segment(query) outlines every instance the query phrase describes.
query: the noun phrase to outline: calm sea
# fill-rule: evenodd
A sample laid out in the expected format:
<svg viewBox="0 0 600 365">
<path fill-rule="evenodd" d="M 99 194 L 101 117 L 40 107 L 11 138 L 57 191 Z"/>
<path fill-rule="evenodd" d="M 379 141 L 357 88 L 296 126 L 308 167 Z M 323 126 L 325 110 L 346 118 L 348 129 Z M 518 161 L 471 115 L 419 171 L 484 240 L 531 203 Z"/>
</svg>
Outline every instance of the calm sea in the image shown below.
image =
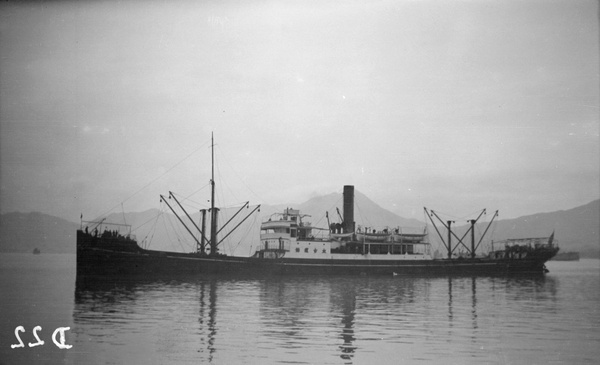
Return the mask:
<svg viewBox="0 0 600 365">
<path fill-rule="evenodd" d="M 600 261 L 584 259 L 578 262 L 548 262 L 550 273 L 540 278 L 485 278 L 315 277 L 248 279 L 201 278 L 173 281 L 106 282 L 94 280 L 76 283 L 74 255 L 0 254 L 0 364 L 268 364 L 283 363 L 306 364 L 553 364 L 597 363 L 600 356 Z M 25 347 L 10 348 L 19 343 L 14 330 L 23 325 L 24 332 L 17 333 Z M 65 327 L 63 342 L 58 331 L 53 338 L 54 330 Z M 60 350 L 55 342 L 73 347 Z M 34 334 L 45 344 L 32 347 L 28 345 L 39 343 Z"/>
</svg>

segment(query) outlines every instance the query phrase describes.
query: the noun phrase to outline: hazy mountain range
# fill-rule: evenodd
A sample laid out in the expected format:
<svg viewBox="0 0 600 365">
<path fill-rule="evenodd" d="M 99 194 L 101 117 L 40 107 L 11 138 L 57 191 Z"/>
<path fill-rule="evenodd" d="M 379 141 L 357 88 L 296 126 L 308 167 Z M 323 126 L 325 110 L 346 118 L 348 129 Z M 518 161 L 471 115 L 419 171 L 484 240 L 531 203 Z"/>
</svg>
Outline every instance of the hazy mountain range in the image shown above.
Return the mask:
<svg viewBox="0 0 600 365">
<path fill-rule="evenodd" d="M 562 211 L 534 214 L 513 219 L 503 220 L 496 219 L 491 226 L 483 242 L 497 241 L 509 238 L 538 237 L 548 236 L 554 231 L 562 251 L 579 251 L 582 257 L 600 257 L 600 200 L 595 200 L 585 205 Z M 0 215 L 0 252 L 31 252 L 37 247 L 44 253 L 75 253 L 76 230 L 80 228 L 80 224 L 37 212 L 27 213 L 9 213 Z M 324 228 L 328 226 L 327 212 L 331 223 L 341 222 L 336 207 L 342 215 L 342 194 L 334 193 L 313 198 L 301 204 L 286 204 L 260 207 L 260 211 L 249 218 L 220 246 L 223 253 L 244 256 L 250 255 L 258 243 L 260 222 L 288 207 L 296 209 L 310 216 L 303 218 L 314 226 Z M 125 223 L 132 226 L 132 231 L 141 246 L 156 250 L 193 251 L 196 243 L 174 215 L 157 209 L 142 212 L 114 213 L 106 217 L 106 222 Z M 426 219 L 433 248 L 445 249 L 438 247 L 439 237 L 428 218 L 424 214 L 423 221 L 403 218 L 382 208 L 359 192 L 355 190 L 355 220 L 357 225 L 378 229 L 386 227 L 402 227 L 404 231 L 423 231 Z M 219 235 L 220 239 L 255 207 L 245 208 Z M 480 234 L 484 232 L 494 212 L 487 212 L 485 221 L 478 223 L 476 231 Z M 219 224 L 223 225 L 238 209 L 223 209 Z M 455 220 L 457 234 L 465 229 L 467 219 L 475 219 L 477 216 Z M 433 218 L 441 234 L 445 237 L 446 231 L 439 221 Z M 195 232 L 187 217 L 181 212 L 181 219 Z M 200 213 L 195 213 L 190 215 L 199 227 Z"/>
</svg>

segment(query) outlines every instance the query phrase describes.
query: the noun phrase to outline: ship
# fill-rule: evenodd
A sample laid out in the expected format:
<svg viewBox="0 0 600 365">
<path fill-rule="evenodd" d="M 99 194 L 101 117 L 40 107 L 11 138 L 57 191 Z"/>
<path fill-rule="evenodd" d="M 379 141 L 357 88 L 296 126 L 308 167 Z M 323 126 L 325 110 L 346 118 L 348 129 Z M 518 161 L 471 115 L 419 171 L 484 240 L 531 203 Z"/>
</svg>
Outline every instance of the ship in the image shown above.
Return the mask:
<svg viewBox="0 0 600 365">
<path fill-rule="evenodd" d="M 434 257 L 426 227 L 420 232 L 407 232 L 399 228 L 377 230 L 357 226 L 354 220 L 354 185 L 343 186 L 343 215 L 338 213 L 342 221 L 323 228 L 313 226 L 299 209 L 288 208 L 264 219 L 260 226 L 260 243 L 253 254 L 246 256 L 234 256 L 221 253 L 218 247 L 225 237 L 219 237 L 222 228 L 217 225 L 219 208 L 215 207 L 214 153 L 213 149 L 213 171 L 211 181 L 211 209 L 202 211 L 201 228 L 185 213 L 191 223 L 185 223 L 163 196 L 160 199 L 166 203 L 196 242 L 196 251 L 187 253 L 152 250 L 140 247 L 129 226 L 124 224 L 112 224 L 102 220 L 83 222 L 77 233 L 77 276 L 109 275 L 121 278 L 159 276 L 167 280 L 182 275 L 229 275 L 246 277 L 256 275 L 364 275 L 441 276 L 464 275 L 470 276 L 536 275 L 548 272 L 544 264 L 560 250 L 553 242 L 553 234 L 547 241 L 527 244 L 506 242 L 504 246 L 483 254 L 476 253 L 488 229 L 497 215 L 497 211 L 477 243 L 475 236 L 475 225 L 485 211 L 472 221 L 468 230 L 461 237 L 452 230 L 451 221 L 444 222 L 434 211 L 424 210 L 447 251 L 447 257 Z M 447 233 L 445 238 L 437 225 L 441 223 Z M 260 209 L 258 205 L 241 222 Z M 182 210 L 183 207 L 174 195 L 170 195 Z M 471 238 L 470 246 L 464 239 L 470 232 Z M 205 235 L 207 223 L 211 223 L 209 233 Z M 210 222 L 207 221 L 206 213 L 210 213 Z"/>
</svg>

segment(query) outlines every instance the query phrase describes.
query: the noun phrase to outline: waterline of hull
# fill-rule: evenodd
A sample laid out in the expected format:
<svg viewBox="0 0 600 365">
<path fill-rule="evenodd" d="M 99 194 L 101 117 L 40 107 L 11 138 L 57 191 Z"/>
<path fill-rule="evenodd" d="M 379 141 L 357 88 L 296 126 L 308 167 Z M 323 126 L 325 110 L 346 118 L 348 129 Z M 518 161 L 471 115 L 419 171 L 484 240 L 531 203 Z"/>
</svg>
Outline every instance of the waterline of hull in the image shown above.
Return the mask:
<svg viewBox="0 0 600 365">
<path fill-rule="evenodd" d="M 422 276 L 435 275 L 479 275 L 544 274 L 544 260 L 536 259 L 506 259 L 494 260 L 478 258 L 474 259 L 453 259 L 377 261 L 373 260 L 355 260 L 293 259 L 288 258 L 272 259 L 263 259 L 251 257 L 239 257 L 219 256 L 215 257 L 161 252 L 155 251 L 127 252 L 95 248 L 79 248 L 77 256 L 77 275 L 156 275 L 163 276 L 167 279 L 175 275 L 213 274 L 236 275 L 393 275 L 409 276 L 414 275 Z"/>
</svg>

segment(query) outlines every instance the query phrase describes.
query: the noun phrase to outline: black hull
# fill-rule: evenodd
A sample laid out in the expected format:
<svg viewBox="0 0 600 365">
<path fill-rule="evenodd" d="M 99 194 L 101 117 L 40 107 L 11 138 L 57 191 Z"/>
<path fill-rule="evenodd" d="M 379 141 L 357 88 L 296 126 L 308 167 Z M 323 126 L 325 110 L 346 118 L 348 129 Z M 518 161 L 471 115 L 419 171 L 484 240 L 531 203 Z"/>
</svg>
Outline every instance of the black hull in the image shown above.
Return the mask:
<svg viewBox="0 0 600 365">
<path fill-rule="evenodd" d="M 77 237 L 77 275 L 108 275 L 138 277 L 154 276 L 172 280 L 178 276 L 201 275 L 242 275 L 246 276 L 261 275 L 390 275 L 413 276 L 500 276 L 525 274 L 530 275 L 541 275 L 546 271 L 544 265 L 556 252 L 552 250 L 531 258 L 511 259 L 477 259 L 396 260 L 392 261 L 356 260 L 290 259 L 291 258 L 269 259 L 252 257 L 208 256 L 201 255 L 147 250 L 141 249 L 134 243 L 124 244 L 120 243 L 97 245 L 91 237 L 79 231 Z"/>
</svg>

